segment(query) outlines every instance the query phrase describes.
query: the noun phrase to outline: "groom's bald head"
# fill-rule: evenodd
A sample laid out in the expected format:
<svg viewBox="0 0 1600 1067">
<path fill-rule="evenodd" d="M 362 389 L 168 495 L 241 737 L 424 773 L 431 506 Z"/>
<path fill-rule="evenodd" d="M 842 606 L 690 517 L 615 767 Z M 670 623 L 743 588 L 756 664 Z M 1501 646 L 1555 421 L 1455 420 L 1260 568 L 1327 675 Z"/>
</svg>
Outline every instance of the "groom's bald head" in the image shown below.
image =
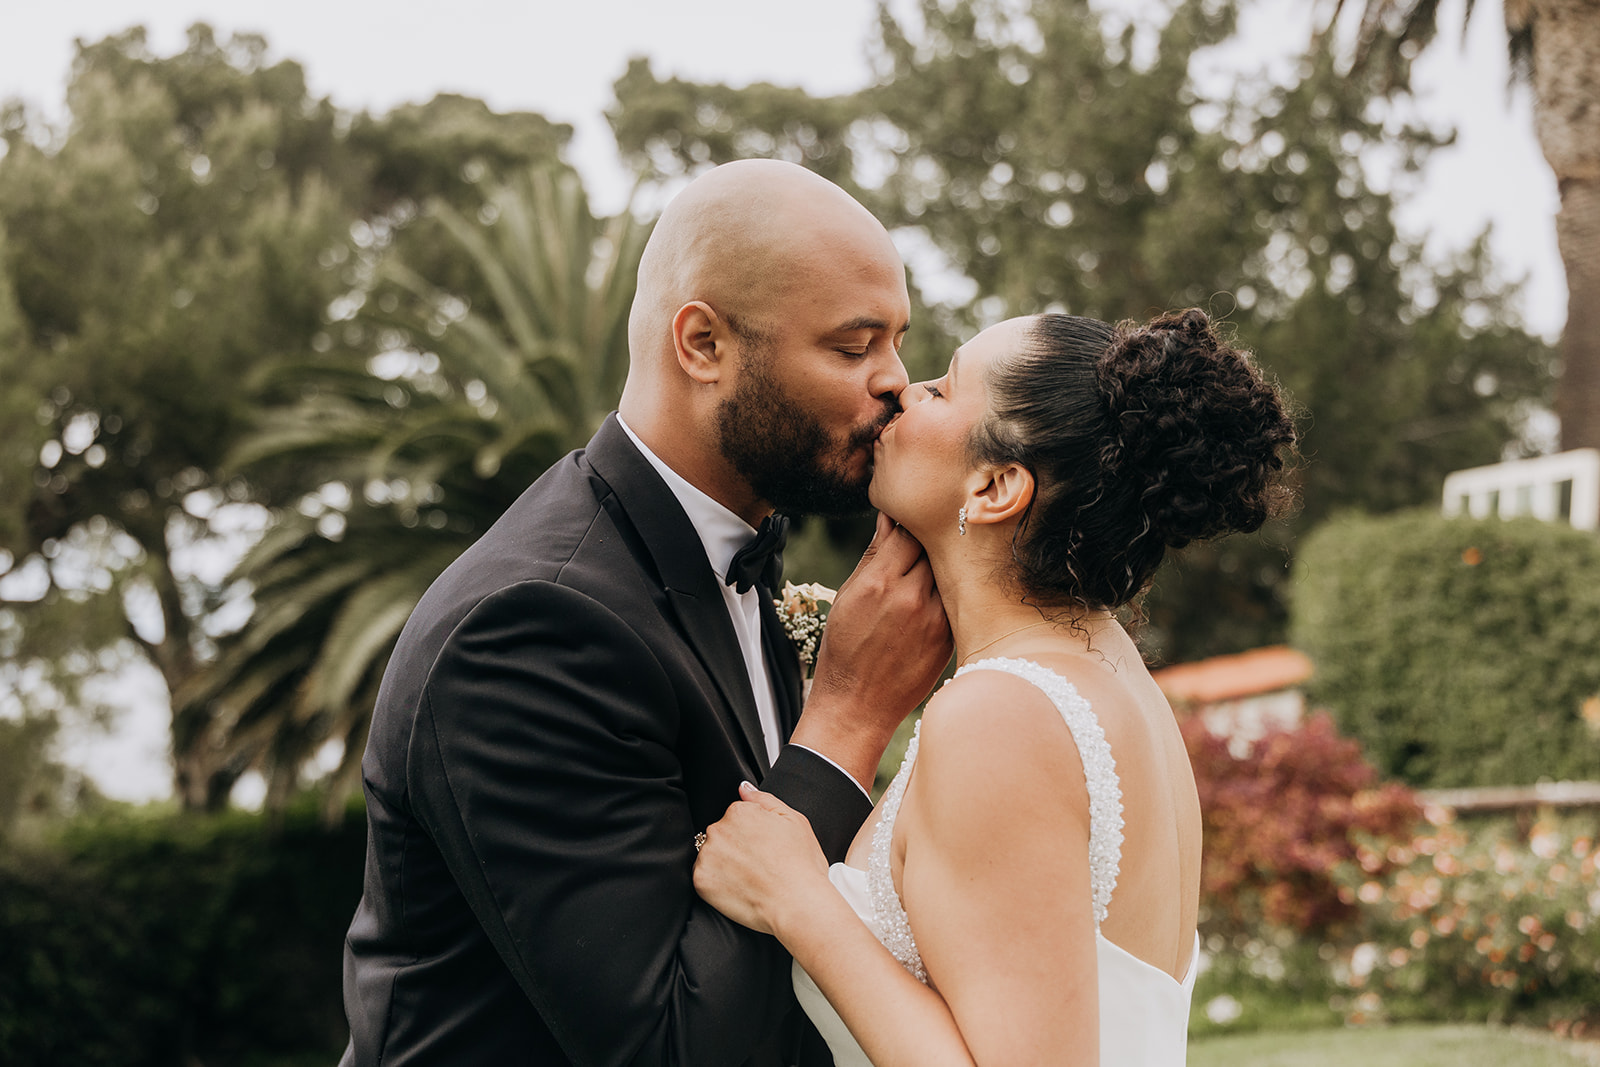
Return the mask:
<svg viewBox="0 0 1600 1067">
<path fill-rule="evenodd" d="M 635 369 L 650 370 L 653 364 L 674 364 L 670 323 L 680 307 L 701 300 L 735 323 L 763 333 L 762 320 L 793 286 L 804 282 L 809 272 L 827 268 L 827 259 L 864 243 L 893 250 L 883 226 L 842 188 L 800 166 L 776 160 L 754 159 L 726 163 L 697 178 L 668 205 L 652 232 L 639 266 L 638 287 L 629 321 L 630 353 Z"/>
<path fill-rule="evenodd" d="M 796 165 L 774 160 L 746 160 L 721 165 L 691 182 L 664 210 L 643 252 L 629 323 L 630 368 L 620 407 L 627 424 L 672 467 L 735 510 L 745 512 L 753 465 L 804 466 L 804 454 L 785 464 L 756 464 L 747 448 L 809 449 L 830 477 L 864 488 L 871 461 L 870 443 L 906 378 L 896 350 L 909 313 L 903 265 L 885 228 L 840 187 Z M 756 486 L 752 514 L 771 495 Z"/>
</svg>

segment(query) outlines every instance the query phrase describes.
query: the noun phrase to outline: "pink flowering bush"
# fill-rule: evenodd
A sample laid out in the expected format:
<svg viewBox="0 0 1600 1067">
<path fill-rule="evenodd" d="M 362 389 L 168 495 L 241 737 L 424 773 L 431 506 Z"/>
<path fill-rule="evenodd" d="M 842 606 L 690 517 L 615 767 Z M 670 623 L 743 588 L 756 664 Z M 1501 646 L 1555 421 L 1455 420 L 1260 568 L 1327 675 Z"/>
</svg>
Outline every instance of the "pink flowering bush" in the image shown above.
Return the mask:
<svg viewBox="0 0 1600 1067">
<path fill-rule="evenodd" d="M 1509 819 L 1475 825 L 1454 820 L 1445 811 L 1429 810 L 1429 826 L 1407 845 L 1364 843 L 1338 873 L 1338 899 L 1361 910 L 1365 943 L 1343 957 L 1340 978 L 1351 990 L 1352 1022 L 1371 1017 L 1481 1018 L 1542 1024 L 1575 1036 L 1600 1031 L 1600 852 L 1597 842 L 1600 820 L 1591 815 L 1560 818 L 1541 813 L 1524 835 Z"/>
<path fill-rule="evenodd" d="M 1459 820 L 1443 809 L 1424 808 L 1407 787 L 1381 780 L 1354 741 L 1339 734 L 1326 714 L 1316 714 L 1293 730 L 1269 732 L 1238 758 L 1195 717 L 1183 726 L 1199 789 L 1206 833 L 1202 877 L 1202 927 L 1208 964 L 1198 979 L 1191 1033 L 1407 1020 L 1512 1022 L 1548 1026 L 1562 1034 L 1600 1036 L 1600 814 Z"/>
<path fill-rule="evenodd" d="M 1600 814 L 1457 820 L 1447 811 L 1421 806 L 1409 788 L 1381 781 L 1354 741 L 1340 736 L 1326 715 L 1318 714 L 1294 730 L 1271 732 L 1238 759 L 1194 718 L 1183 728 L 1200 791 L 1206 837 L 1202 877 L 1202 925 L 1208 962 L 1196 989 L 1191 1033 L 1407 1020 L 1470 1020 L 1545 1025 L 1563 1034 L 1595 1036 L 1600 1027 Z"/>
<path fill-rule="evenodd" d="M 1422 813 L 1412 791 L 1396 783 L 1380 783 L 1356 742 L 1340 736 L 1328 715 L 1317 712 L 1293 730 L 1274 730 L 1250 744 L 1242 759 L 1231 754 L 1227 740 L 1209 733 L 1197 715 L 1182 726 L 1198 787 L 1203 818 L 1202 904 L 1208 932 L 1228 935 L 1284 929 L 1303 936 L 1328 937 L 1355 917 L 1356 906 L 1338 897 L 1334 871 L 1355 857 L 1358 839 L 1409 842 Z"/>
</svg>

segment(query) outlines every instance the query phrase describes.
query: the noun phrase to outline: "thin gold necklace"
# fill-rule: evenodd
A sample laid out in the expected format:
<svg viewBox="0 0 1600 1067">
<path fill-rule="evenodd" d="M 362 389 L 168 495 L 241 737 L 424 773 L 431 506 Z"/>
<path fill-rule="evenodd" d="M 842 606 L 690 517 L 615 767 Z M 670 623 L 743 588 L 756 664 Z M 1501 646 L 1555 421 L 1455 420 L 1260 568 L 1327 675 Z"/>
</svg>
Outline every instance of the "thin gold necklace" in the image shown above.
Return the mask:
<svg viewBox="0 0 1600 1067">
<path fill-rule="evenodd" d="M 963 658 L 961 665 L 964 666 L 972 661 L 977 654 L 1007 638 L 1030 629 L 1053 624 L 1051 620 L 1042 620 L 1007 632 L 983 644 Z"/>
</svg>

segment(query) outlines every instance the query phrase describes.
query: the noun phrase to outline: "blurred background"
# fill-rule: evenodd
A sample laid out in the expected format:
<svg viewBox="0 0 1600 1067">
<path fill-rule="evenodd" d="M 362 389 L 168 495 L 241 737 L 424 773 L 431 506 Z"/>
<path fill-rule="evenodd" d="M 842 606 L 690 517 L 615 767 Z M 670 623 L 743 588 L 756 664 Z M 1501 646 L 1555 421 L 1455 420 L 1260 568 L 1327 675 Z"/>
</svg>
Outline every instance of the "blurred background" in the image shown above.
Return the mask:
<svg viewBox="0 0 1600 1067">
<path fill-rule="evenodd" d="M 1533 0 L 1284 4 L 1260 0 L 820 0 L 797 7 L 744 2 L 394 5 L 103 0 L 6 12 L 0 46 L 0 946 L 0 1058 L 16 1063 L 325 1063 L 343 1043 L 337 955 L 360 885 L 359 763 L 369 712 L 391 643 L 426 585 L 550 463 L 588 438 L 620 393 L 634 268 L 655 214 L 690 175 L 725 159 L 772 155 L 800 162 L 852 190 L 891 229 L 911 271 L 915 325 L 903 352 L 914 378 L 938 373 L 955 344 L 1001 317 L 1052 309 L 1116 320 L 1197 304 L 1222 321 L 1296 399 L 1302 434 L 1299 511 L 1255 536 L 1192 548 L 1162 570 L 1144 604 L 1140 640 L 1185 722 L 1208 810 L 1208 971 L 1197 999 L 1196 1030 L 1226 1059 L 1228 1031 L 1389 1020 L 1511 1020 L 1582 1035 L 1600 1004 L 1600 894 L 1590 893 L 1600 752 L 1600 549 L 1586 488 L 1600 469 L 1600 148 L 1600 86 L 1559 72 L 1600 68 L 1600 11 Z M 837 585 L 867 540 L 870 522 L 801 523 L 787 573 Z M 1498 910 L 1449 911 L 1496 892 L 1472 857 L 1521 887 Z"/>
</svg>

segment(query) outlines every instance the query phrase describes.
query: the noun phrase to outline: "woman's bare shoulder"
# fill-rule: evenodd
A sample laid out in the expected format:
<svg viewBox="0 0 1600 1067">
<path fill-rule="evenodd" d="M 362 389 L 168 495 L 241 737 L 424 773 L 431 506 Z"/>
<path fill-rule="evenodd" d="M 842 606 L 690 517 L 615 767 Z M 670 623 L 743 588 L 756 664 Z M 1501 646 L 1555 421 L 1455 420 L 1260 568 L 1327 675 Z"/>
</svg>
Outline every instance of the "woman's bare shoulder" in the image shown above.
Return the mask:
<svg viewBox="0 0 1600 1067">
<path fill-rule="evenodd" d="M 1041 733 L 1050 733 L 1052 726 L 1059 718 L 1050 699 L 1040 688 L 1019 676 L 999 670 L 975 670 L 949 681 L 930 699 L 925 709 L 922 728 L 924 749 L 931 743 L 1005 748 L 1027 744 Z"/>
<path fill-rule="evenodd" d="M 1071 734 L 1051 700 L 1040 688 L 1013 674 L 987 670 L 970 672 L 945 685 L 927 704 L 922 721 L 920 748 L 913 780 L 920 776 L 941 805 L 970 805 L 983 810 L 995 804 L 1015 808 L 1016 790 L 1049 785 L 1049 794 L 1070 797 L 1082 791 L 1070 789 L 1070 782 L 1083 779 L 1080 758 Z M 995 790 L 996 783 L 1008 784 L 1006 790 Z M 1061 790 L 1064 779 L 1069 788 Z"/>
</svg>

